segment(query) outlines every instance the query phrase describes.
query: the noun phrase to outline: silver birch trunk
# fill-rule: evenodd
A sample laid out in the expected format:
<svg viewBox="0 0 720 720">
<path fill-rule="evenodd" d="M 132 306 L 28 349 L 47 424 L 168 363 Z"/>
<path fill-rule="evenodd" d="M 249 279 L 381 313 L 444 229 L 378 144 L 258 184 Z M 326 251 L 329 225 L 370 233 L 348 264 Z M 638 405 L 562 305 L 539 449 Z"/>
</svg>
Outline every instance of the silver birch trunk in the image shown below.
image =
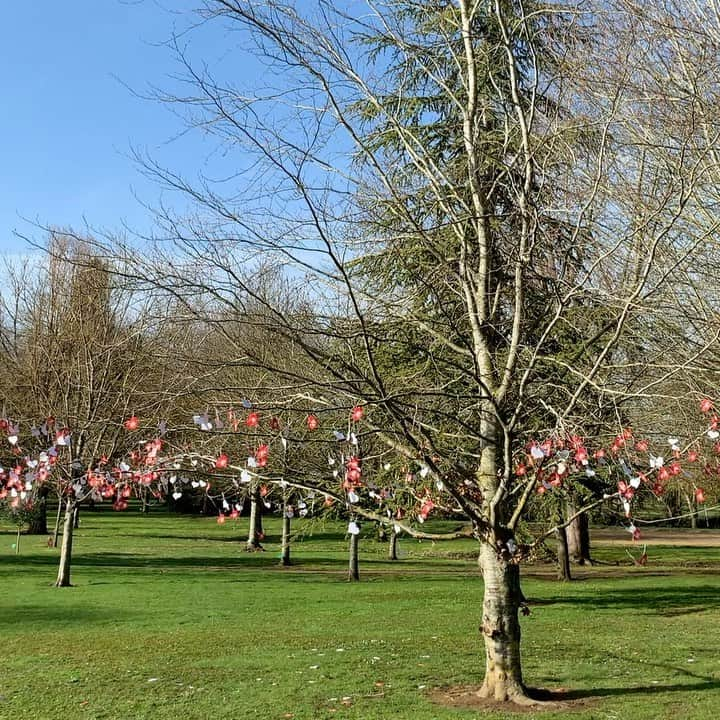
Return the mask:
<svg viewBox="0 0 720 720">
<path fill-rule="evenodd" d="M 520 647 L 521 633 L 519 618 L 519 611 L 523 598 L 521 590 L 518 565 L 505 561 L 490 543 L 482 542 L 480 552 L 479 561 L 484 583 L 483 614 L 480 629 L 484 641 L 486 661 L 484 682 L 478 694 L 483 697 L 502 702 L 511 701 L 522 704 L 533 702 L 527 696 L 522 676 Z"/>
<path fill-rule="evenodd" d="M 67 587 L 71 586 L 70 579 L 71 562 L 75 512 L 75 502 L 69 498 L 66 502 L 66 506 L 62 540 L 60 560 L 57 579 L 55 585 L 57 587 Z"/>
<path fill-rule="evenodd" d="M 262 501 L 258 487 L 254 487 L 250 494 L 250 514 L 248 535 L 246 545 L 246 551 L 253 552 L 262 549 L 260 540 L 262 533 L 262 518 L 260 506 Z"/>
<path fill-rule="evenodd" d="M 524 705 L 536 704 L 529 696 L 523 682 L 520 649 L 521 633 L 519 617 L 520 607 L 524 600 L 520 585 L 520 573 L 518 564 L 510 560 L 509 541 L 514 539 L 511 532 L 504 526 L 503 505 L 494 506 L 492 502 L 499 488 L 497 446 L 489 444 L 482 450 L 477 478 L 484 499 L 483 508 L 490 529 L 480 542 L 479 563 L 484 585 L 483 609 L 480 630 L 484 642 L 485 656 L 485 678 L 477 695 L 501 702 L 509 701 Z M 497 428 L 491 419 L 484 423 L 483 436 L 487 438 L 497 437 Z"/>
</svg>

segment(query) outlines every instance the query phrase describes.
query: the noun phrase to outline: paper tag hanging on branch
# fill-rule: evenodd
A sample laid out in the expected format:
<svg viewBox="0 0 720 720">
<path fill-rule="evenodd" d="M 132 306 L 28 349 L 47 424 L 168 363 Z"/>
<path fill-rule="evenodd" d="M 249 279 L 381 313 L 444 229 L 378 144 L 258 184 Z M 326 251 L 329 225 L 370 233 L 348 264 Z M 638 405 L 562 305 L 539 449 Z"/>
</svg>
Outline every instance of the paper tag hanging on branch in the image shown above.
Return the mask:
<svg viewBox="0 0 720 720">
<path fill-rule="evenodd" d="M 206 414 L 198 414 L 193 416 L 193 423 L 199 426 L 199 430 L 208 431 L 212 429 L 212 424 Z"/>
<path fill-rule="evenodd" d="M 350 521 L 347 530 L 348 534 L 353 535 L 358 535 L 360 532 L 360 528 L 357 522 L 353 521 Z"/>
<path fill-rule="evenodd" d="M 661 456 L 656 456 L 650 455 L 649 461 L 649 465 L 651 469 L 657 469 L 661 468 L 664 464 L 664 458 Z"/>
<path fill-rule="evenodd" d="M 533 445 L 530 450 L 531 457 L 537 460 L 544 459 L 545 455 L 542 449 L 538 445 Z"/>
</svg>

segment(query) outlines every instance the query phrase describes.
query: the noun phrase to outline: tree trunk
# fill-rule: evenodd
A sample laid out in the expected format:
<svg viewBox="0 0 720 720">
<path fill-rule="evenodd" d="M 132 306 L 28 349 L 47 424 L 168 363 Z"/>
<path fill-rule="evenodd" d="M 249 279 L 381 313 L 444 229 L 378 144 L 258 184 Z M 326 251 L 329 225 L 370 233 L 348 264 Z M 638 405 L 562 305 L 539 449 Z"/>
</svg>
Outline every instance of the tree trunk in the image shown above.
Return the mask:
<svg viewBox="0 0 720 720">
<path fill-rule="evenodd" d="M 697 529 L 697 512 L 695 507 L 691 498 L 688 494 L 684 494 L 685 499 L 690 515 L 690 526 L 693 530 Z"/>
<path fill-rule="evenodd" d="M 287 510 L 285 507 L 283 511 L 282 533 L 281 556 L 280 564 L 283 566 L 291 566 L 290 553 L 290 541 L 291 519 L 287 514 Z"/>
<path fill-rule="evenodd" d="M 15 549 L 15 554 L 18 555 L 20 550 L 21 528 L 19 525 L 17 528 L 16 538 Z"/>
<path fill-rule="evenodd" d="M 79 515 L 80 513 L 80 507 L 79 505 L 75 505 L 73 516 L 73 525 L 74 529 L 79 529 L 80 525 Z"/>
<path fill-rule="evenodd" d="M 40 489 L 37 496 L 32 517 L 28 526 L 27 534 L 32 535 L 48 535 L 47 518 L 47 498 L 49 491 L 48 485 L 43 485 Z"/>
<path fill-rule="evenodd" d="M 557 576 L 560 581 L 571 581 L 570 557 L 568 549 L 568 539 L 565 527 L 558 527 L 555 531 L 555 535 L 557 543 Z"/>
<path fill-rule="evenodd" d="M 569 556 L 571 561 L 580 565 L 591 564 L 593 563 L 590 553 L 590 543 L 589 520 L 587 513 L 583 513 L 575 518 L 567 527 L 567 540 Z M 568 503 L 566 510 L 566 517 L 572 517 L 577 510 L 572 503 Z"/>
<path fill-rule="evenodd" d="M 398 535 L 393 528 L 390 534 L 389 542 L 388 555 L 388 559 L 392 561 L 398 561 L 397 547 L 398 539 Z"/>
<path fill-rule="evenodd" d="M 500 432 L 493 408 L 488 408 L 481 424 L 481 434 L 488 442 L 482 449 L 476 478 L 483 497 L 483 520 L 489 525 L 480 544 L 479 563 L 483 578 L 484 590 L 482 619 L 480 630 L 485 646 L 486 665 L 483 683 L 477 694 L 481 697 L 503 702 L 509 701 L 521 705 L 533 705 L 537 702 L 530 698 L 523 682 L 520 649 L 521 634 L 519 612 L 524 603 L 520 582 L 519 565 L 513 561 L 517 545 L 512 533 L 505 524 L 508 507 L 504 502 L 495 502 L 500 486 L 499 468 L 504 454 L 499 451 L 506 439 L 499 441 Z M 489 439 L 497 439 L 494 444 Z"/>
<path fill-rule="evenodd" d="M 261 540 L 263 535 L 262 525 L 261 498 L 259 488 L 255 487 L 250 494 L 250 518 L 248 534 L 246 545 L 246 551 L 251 552 L 262 550 Z"/>
<path fill-rule="evenodd" d="M 484 583 L 483 615 L 480 629 L 485 645 L 486 665 L 484 682 L 478 694 L 482 697 L 504 702 L 509 701 L 521 704 L 533 704 L 532 700 L 527 696 L 522 677 L 520 648 L 521 632 L 519 620 L 519 609 L 524 599 L 521 591 L 518 565 L 504 560 L 488 542 L 482 542 L 480 552 L 479 561 Z"/>
<path fill-rule="evenodd" d="M 59 568 L 55 587 L 68 587 L 71 585 L 70 580 L 70 576 L 73 536 L 75 514 L 76 506 L 73 500 L 69 499 L 66 502 L 66 507 Z"/>
<path fill-rule="evenodd" d="M 58 540 L 60 523 L 62 512 L 63 505 L 61 497 L 58 500 L 58 506 L 56 516 L 56 520 L 54 529 L 53 534 L 53 538 L 52 547 L 56 548 L 58 544 Z"/>
<path fill-rule="evenodd" d="M 349 562 L 348 577 L 349 581 L 359 581 L 359 534 L 350 534 L 349 555 Z"/>
</svg>

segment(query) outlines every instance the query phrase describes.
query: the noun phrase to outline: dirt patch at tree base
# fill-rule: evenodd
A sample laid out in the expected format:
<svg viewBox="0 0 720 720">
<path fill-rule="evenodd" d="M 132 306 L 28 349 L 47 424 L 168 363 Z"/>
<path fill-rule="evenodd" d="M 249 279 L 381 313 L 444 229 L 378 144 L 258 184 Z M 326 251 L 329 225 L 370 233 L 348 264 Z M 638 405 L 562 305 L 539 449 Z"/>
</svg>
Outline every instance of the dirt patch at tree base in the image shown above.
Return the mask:
<svg viewBox="0 0 720 720">
<path fill-rule="evenodd" d="M 528 689 L 528 695 L 537 703 L 526 705 L 509 702 L 499 702 L 493 699 L 483 698 L 478 695 L 480 686 L 461 685 L 452 687 L 436 688 L 428 692 L 428 697 L 432 702 L 441 706 L 467 710 L 509 712 L 522 714 L 563 710 L 568 712 L 585 710 L 598 704 L 600 699 L 590 695 L 580 694 L 564 688 L 550 689 L 539 688 Z"/>
</svg>

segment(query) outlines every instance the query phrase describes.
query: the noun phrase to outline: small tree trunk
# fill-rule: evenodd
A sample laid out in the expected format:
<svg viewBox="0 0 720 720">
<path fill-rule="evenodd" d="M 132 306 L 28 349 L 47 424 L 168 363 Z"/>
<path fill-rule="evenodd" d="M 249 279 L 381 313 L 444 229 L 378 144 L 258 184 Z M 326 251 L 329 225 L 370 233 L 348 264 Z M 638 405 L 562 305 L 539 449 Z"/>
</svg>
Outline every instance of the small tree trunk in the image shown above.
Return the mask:
<svg viewBox="0 0 720 720">
<path fill-rule="evenodd" d="M 19 554 L 20 546 L 21 531 L 21 527 L 19 526 L 18 525 L 17 530 L 15 548 L 15 555 Z"/>
<path fill-rule="evenodd" d="M 557 578 L 562 581 L 567 581 L 571 580 L 570 556 L 568 550 L 568 539 L 565 527 L 560 527 L 555 530 L 555 535 L 557 543 Z"/>
<path fill-rule="evenodd" d="M 76 507 L 73 500 L 69 499 L 66 502 L 66 507 L 59 568 L 55 587 L 68 587 L 71 585 L 70 580 L 70 576 L 73 536 L 75 511 Z"/>
<path fill-rule="evenodd" d="M 691 529 L 697 529 L 697 511 L 691 498 L 688 494 L 683 494 L 690 514 L 690 525 Z"/>
<path fill-rule="evenodd" d="M 359 534 L 350 534 L 349 555 L 349 562 L 348 577 L 349 581 L 360 581 L 359 572 Z"/>
<path fill-rule="evenodd" d="M 589 519 L 587 513 L 583 513 L 572 520 L 566 529 L 569 556 L 571 561 L 580 565 L 591 564 L 593 563 L 590 552 L 590 542 Z M 572 517 L 577 511 L 575 507 L 572 503 L 568 503 L 566 509 L 566 517 Z"/>
<path fill-rule="evenodd" d="M 58 506 L 56 516 L 56 520 L 54 529 L 53 534 L 53 538 L 52 547 L 56 548 L 58 544 L 58 538 L 59 534 L 60 522 L 62 511 L 63 504 L 61 499 L 58 499 Z"/>
<path fill-rule="evenodd" d="M 250 496 L 250 518 L 248 534 L 246 545 L 246 551 L 251 552 L 262 550 L 261 540 L 263 532 L 262 527 L 261 500 L 259 488 L 255 487 Z"/>
<path fill-rule="evenodd" d="M 393 528 L 391 532 L 389 540 L 388 559 L 392 561 L 397 561 L 398 559 L 397 547 L 398 539 L 398 535 Z"/>
<path fill-rule="evenodd" d="M 33 514 L 28 526 L 27 534 L 32 535 L 48 535 L 47 518 L 47 498 L 49 491 L 48 487 L 44 484 L 39 491 L 36 500 Z"/>
<path fill-rule="evenodd" d="M 281 557 L 280 564 L 283 566 L 291 566 L 290 555 L 290 541 L 291 519 L 287 513 L 287 509 L 285 507 L 283 511 L 282 532 Z"/>
<path fill-rule="evenodd" d="M 519 620 L 519 609 L 524 600 L 520 587 L 519 565 L 505 561 L 490 543 L 482 542 L 480 551 L 479 561 L 484 583 L 483 615 L 480 629 L 485 645 L 486 663 L 484 683 L 478 693 L 481 697 L 493 699 L 500 702 L 509 701 L 524 705 L 535 704 L 527 695 L 522 676 L 520 648 L 521 632 Z"/>
<path fill-rule="evenodd" d="M 80 507 L 79 505 L 75 505 L 73 516 L 73 528 L 75 529 L 79 529 L 80 525 L 79 515 L 80 513 Z"/>
</svg>

